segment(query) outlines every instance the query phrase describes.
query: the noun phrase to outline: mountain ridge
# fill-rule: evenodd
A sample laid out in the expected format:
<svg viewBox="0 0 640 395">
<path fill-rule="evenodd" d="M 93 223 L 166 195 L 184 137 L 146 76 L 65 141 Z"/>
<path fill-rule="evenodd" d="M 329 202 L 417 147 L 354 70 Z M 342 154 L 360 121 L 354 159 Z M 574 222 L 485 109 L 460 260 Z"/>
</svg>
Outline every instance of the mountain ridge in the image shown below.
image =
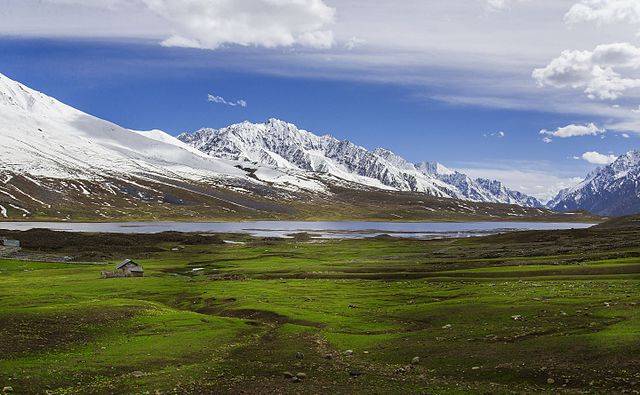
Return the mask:
<svg viewBox="0 0 640 395">
<path fill-rule="evenodd" d="M 272 118 L 263 123 L 242 122 L 219 129 L 203 128 L 192 133 L 182 133 L 176 138 L 211 156 L 240 161 L 278 168 L 291 168 L 318 173 L 328 173 L 346 180 L 378 188 L 425 193 L 432 196 L 452 198 L 478 202 L 514 204 L 539 208 L 544 206 L 536 199 L 508 188 L 498 181 L 491 180 L 473 179 L 459 172 L 453 171 L 436 162 L 411 163 L 388 149 L 380 148 L 370 151 L 347 140 L 339 140 L 327 134 L 320 136 L 281 120 Z"/>
</svg>

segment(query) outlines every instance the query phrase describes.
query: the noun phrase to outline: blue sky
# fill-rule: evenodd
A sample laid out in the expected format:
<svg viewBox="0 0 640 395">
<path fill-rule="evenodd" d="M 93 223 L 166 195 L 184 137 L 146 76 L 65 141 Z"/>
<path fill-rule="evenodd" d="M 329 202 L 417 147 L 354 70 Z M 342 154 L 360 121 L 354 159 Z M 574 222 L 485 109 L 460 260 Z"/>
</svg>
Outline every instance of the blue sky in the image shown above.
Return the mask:
<svg viewBox="0 0 640 395">
<path fill-rule="evenodd" d="M 589 80 L 589 76 L 558 75 L 557 64 L 576 60 L 561 55 L 563 50 L 593 51 L 592 59 L 601 59 L 597 45 L 636 40 L 634 22 L 608 30 L 588 23 L 567 27 L 567 15 L 579 1 L 549 2 L 464 0 L 449 8 L 441 2 L 409 1 L 399 7 L 388 1 L 374 6 L 353 0 L 335 1 L 307 0 L 307 8 L 278 9 L 277 28 L 288 27 L 291 33 L 269 36 L 272 25 L 261 26 L 265 15 L 258 15 L 262 31 L 239 36 L 231 32 L 193 30 L 193 24 L 171 18 L 195 18 L 168 0 L 168 9 L 153 9 L 143 0 L 138 5 L 114 0 L 93 3 L 70 0 L 44 0 L 36 10 L 34 1 L 0 0 L 5 12 L 0 17 L 0 72 L 84 111 L 135 130 L 158 128 L 173 134 L 205 127 L 220 127 L 245 120 L 260 122 L 275 116 L 319 134 L 328 133 L 370 148 L 386 147 L 413 161 L 436 160 L 474 175 L 500 178 L 511 186 L 545 199 L 595 167 L 593 155 L 582 156 L 591 151 L 607 157 L 623 153 L 637 146 L 636 87 L 629 75 L 621 80 L 629 86 L 620 91 Z M 263 0 L 242 0 L 224 10 L 233 21 L 234 13 L 265 12 Z M 568 136 L 540 135 L 543 128 L 551 133 L 570 124 L 574 126 Z M 222 96 L 227 102 L 246 101 L 245 107 L 207 101 L 208 95 Z M 137 28 L 109 28 L 134 16 Z M 550 33 L 550 26 L 538 26 L 552 15 L 557 18 Z M 388 28 L 384 33 L 373 27 L 381 17 Z M 606 48 L 616 55 L 631 48 Z M 579 136 L 591 122 L 595 125 L 586 136 Z M 389 7 L 397 7 L 395 18 L 388 18 Z M 202 2 L 203 11 L 215 11 L 207 8 L 214 2 Z M 634 68 L 624 63 L 615 73 Z M 602 68 L 617 66 L 607 59 Z M 535 68 L 542 69 L 537 78 L 531 75 Z M 38 12 L 48 13 L 49 17 L 38 19 Z M 550 38 L 561 32 L 565 40 Z M 168 31 L 162 30 L 167 22 L 173 27 Z M 439 18 L 429 19 L 435 9 Z"/>
</svg>

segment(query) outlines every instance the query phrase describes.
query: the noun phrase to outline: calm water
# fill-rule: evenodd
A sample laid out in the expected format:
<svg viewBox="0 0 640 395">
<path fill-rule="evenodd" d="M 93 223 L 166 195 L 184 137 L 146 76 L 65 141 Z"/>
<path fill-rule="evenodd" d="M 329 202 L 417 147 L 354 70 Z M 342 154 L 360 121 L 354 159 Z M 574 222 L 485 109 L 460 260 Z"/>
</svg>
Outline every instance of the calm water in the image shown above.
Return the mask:
<svg viewBox="0 0 640 395">
<path fill-rule="evenodd" d="M 455 223 L 435 222 L 413 223 L 391 222 L 318 222 L 284 221 L 256 221 L 252 222 L 210 222 L 200 223 L 178 222 L 135 222 L 113 223 L 76 223 L 54 222 L 0 222 L 0 229 L 25 230 L 36 228 L 45 228 L 53 230 L 83 232 L 136 233 L 155 233 L 167 231 L 213 233 L 244 233 L 261 237 L 286 237 L 292 233 L 307 232 L 319 237 L 334 238 L 354 238 L 371 237 L 384 234 L 400 237 L 426 238 L 468 237 L 522 230 L 543 230 L 587 228 L 594 225 L 585 223 L 549 223 L 527 222 L 469 222 Z"/>
</svg>

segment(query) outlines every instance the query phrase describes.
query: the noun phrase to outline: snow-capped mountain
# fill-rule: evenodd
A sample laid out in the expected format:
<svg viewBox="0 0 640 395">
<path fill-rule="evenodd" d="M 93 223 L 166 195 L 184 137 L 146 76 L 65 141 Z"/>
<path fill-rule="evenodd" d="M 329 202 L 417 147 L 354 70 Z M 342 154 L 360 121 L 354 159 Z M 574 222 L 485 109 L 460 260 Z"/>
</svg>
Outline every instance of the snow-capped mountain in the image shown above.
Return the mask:
<svg viewBox="0 0 640 395">
<path fill-rule="evenodd" d="M 586 210 L 601 215 L 613 216 L 634 214 L 640 212 L 640 151 L 631 151 L 621 156 L 610 165 L 596 169 L 587 176 L 584 181 L 574 187 L 563 190 L 552 200 L 547 204 L 549 208 L 560 211 L 569 211 Z"/>
<path fill-rule="evenodd" d="M 527 207 L 545 207 L 538 199 L 520 192 L 509 189 L 501 181 L 479 178 L 474 181 L 486 190 L 490 192 L 492 196 L 497 197 L 500 202 L 519 205 Z"/>
<path fill-rule="evenodd" d="M 107 176 L 136 175 L 158 175 L 190 179 L 225 177 L 247 177 L 231 162 L 198 154 L 172 144 L 150 139 L 139 134 L 84 113 L 14 81 L 0 74 L 0 166 L 2 170 L 39 177 L 66 179 L 72 178 L 89 180 Z"/>
<path fill-rule="evenodd" d="M 425 177 L 415 169 L 403 169 L 389 162 L 394 160 L 369 151 L 348 141 L 340 141 L 330 136 L 318 136 L 283 121 L 272 119 L 263 124 L 257 124 L 246 122 L 217 130 L 211 129 L 202 129 L 192 134 L 181 134 L 178 139 L 212 156 L 220 158 L 258 164 L 275 168 L 296 169 L 309 172 L 329 174 L 344 180 L 379 188 L 423 192 L 428 193 L 433 196 L 452 197 L 452 191 L 447 190 L 448 185 L 433 177 Z"/>
<path fill-rule="evenodd" d="M 438 163 L 425 162 L 418 164 L 411 163 L 391 151 L 381 148 L 370 151 L 349 141 L 340 140 L 328 135 L 319 136 L 301 129 L 290 123 L 275 119 L 270 119 L 266 123 L 260 124 L 245 122 L 220 129 L 202 129 L 192 133 L 184 133 L 177 138 L 207 154 L 216 157 L 268 166 L 275 168 L 294 169 L 329 175 L 345 180 L 379 188 L 424 193 L 432 196 L 454 198 L 478 202 L 505 203 L 520 205 L 528 207 L 543 207 L 536 199 L 508 189 L 496 181 L 474 180 L 461 173 L 452 171 Z"/>
<path fill-rule="evenodd" d="M 528 207 L 540 208 L 545 206 L 535 198 L 514 190 L 509 189 L 500 181 L 481 178 L 473 179 L 465 174 L 451 170 L 439 163 L 435 162 L 422 162 L 415 165 L 423 173 L 433 175 L 450 185 L 454 186 L 465 199 L 473 201 L 506 203 Z"/>
</svg>

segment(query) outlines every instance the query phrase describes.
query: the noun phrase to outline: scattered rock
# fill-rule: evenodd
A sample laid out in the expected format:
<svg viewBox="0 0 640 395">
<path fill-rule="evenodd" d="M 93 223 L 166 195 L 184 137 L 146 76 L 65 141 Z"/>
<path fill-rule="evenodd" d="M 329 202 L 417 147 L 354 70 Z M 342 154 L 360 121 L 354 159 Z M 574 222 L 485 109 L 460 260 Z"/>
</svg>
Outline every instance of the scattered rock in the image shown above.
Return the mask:
<svg viewBox="0 0 640 395">
<path fill-rule="evenodd" d="M 297 383 L 301 381 L 301 379 L 295 376 L 291 379 L 292 382 Z"/>
<path fill-rule="evenodd" d="M 3 388 L 2 392 L 6 394 L 7 393 L 11 393 L 15 390 L 12 389 L 14 388 L 10 386 L 7 386 L 3 387 Z"/>
<path fill-rule="evenodd" d="M 285 378 L 290 379 L 294 377 L 294 375 L 290 372 L 286 371 L 288 372 L 284 372 L 283 375 Z"/>
<path fill-rule="evenodd" d="M 552 378 L 548 378 L 547 381 L 548 384 L 554 384 L 555 382 L 556 381 Z"/>
<path fill-rule="evenodd" d="M 344 353 L 344 355 L 349 356 L 353 355 L 354 351 L 350 349 L 348 351 L 347 349 Z"/>
<path fill-rule="evenodd" d="M 348 307 L 354 309 L 359 307 L 355 304 L 349 304 Z"/>
<path fill-rule="evenodd" d="M 443 326 L 442 329 L 451 329 L 452 327 L 452 325 L 451 324 L 447 324 Z"/>
<path fill-rule="evenodd" d="M 296 377 L 301 380 L 302 380 L 306 379 L 307 375 L 305 374 L 306 373 L 300 372 L 296 374 Z"/>
<path fill-rule="evenodd" d="M 511 316 L 512 319 L 516 321 L 522 321 L 523 319 L 524 318 L 520 315 L 515 315 Z"/>
<path fill-rule="evenodd" d="M 350 371 L 350 376 L 353 377 L 358 377 L 362 375 L 362 371 L 361 373 L 360 371 L 355 369 Z"/>
<path fill-rule="evenodd" d="M 397 374 L 401 374 L 406 373 L 406 369 L 402 367 L 400 367 L 395 370 L 396 375 Z"/>
<path fill-rule="evenodd" d="M 325 354 L 324 358 L 328 360 L 329 360 L 333 359 L 333 355 L 331 354 Z"/>
<path fill-rule="evenodd" d="M 304 359 L 304 354 L 301 352 L 296 352 L 295 356 L 297 360 L 298 359 Z"/>
<path fill-rule="evenodd" d="M 420 358 L 416 356 L 417 357 L 415 357 L 411 360 L 411 364 L 414 365 L 418 365 L 420 362 Z"/>
<path fill-rule="evenodd" d="M 472 370 L 478 370 L 481 368 L 479 366 L 476 366 L 472 367 Z"/>
<path fill-rule="evenodd" d="M 131 373 L 133 377 L 138 378 L 142 377 L 143 375 L 144 377 L 144 373 L 141 371 L 134 371 Z"/>
</svg>

